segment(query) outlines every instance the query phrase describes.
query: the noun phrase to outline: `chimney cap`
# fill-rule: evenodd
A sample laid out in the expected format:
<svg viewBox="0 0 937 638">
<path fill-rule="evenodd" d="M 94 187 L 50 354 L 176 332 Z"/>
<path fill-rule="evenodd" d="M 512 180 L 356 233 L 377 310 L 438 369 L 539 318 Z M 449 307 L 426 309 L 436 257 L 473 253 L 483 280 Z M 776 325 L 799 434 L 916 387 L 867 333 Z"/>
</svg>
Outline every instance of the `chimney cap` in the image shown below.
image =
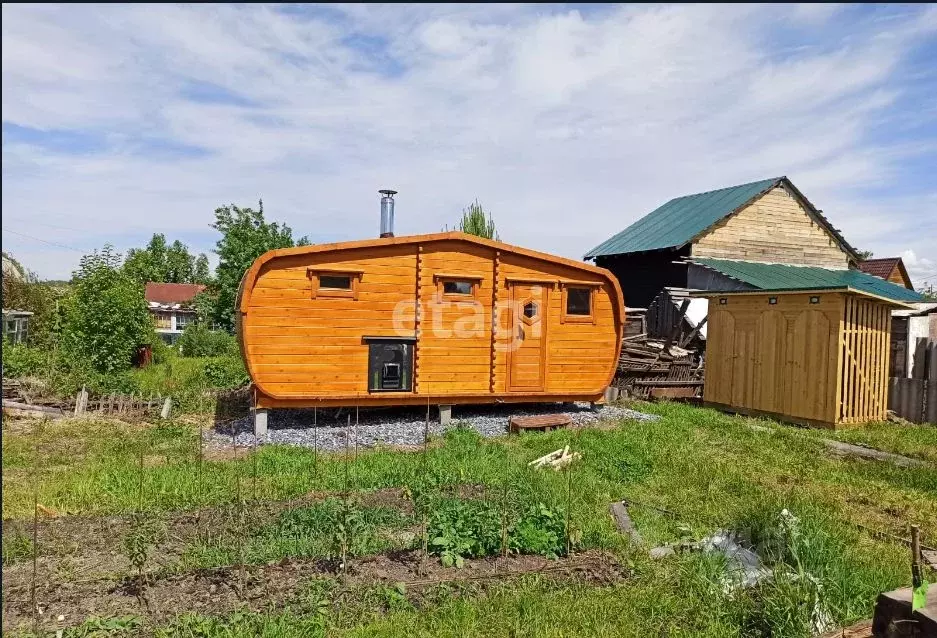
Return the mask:
<svg viewBox="0 0 937 638">
<path fill-rule="evenodd" d="M 390 196 L 394 195 L 398 193 L 398 191 L 387 189 L 381 189 L 383 190 L 379 190 L 379 193 L 386 196 Z"/>
</svg>

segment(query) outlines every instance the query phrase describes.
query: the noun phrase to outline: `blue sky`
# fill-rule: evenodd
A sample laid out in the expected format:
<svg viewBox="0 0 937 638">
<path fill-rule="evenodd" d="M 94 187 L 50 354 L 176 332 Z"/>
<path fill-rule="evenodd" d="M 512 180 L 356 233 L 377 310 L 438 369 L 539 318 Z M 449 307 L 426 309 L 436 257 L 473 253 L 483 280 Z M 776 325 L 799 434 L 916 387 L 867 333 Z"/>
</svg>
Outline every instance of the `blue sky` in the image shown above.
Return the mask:
<svg viewBox="0 0 937 638">
<path fill-rule="evenodd" d="M 575 258 L 672 197 L 785 174 L 858 246 L 882 256 L 903 255 L 916 282 L 937 279 L 937 7 L 880 5 L 520 5 L 287 5 L 3 5 L 3 247 L 43 277 L 65 278 L 83 253 L 109 242 L 121 250 L 141 245 L 156 231 L 207 253 L 217 238 L 210 226 L 214 207 L 233 202 L 248 206 L 263 198 L 267 215 L 318 242 L 377 236 L 379 188 L 397 189 L 397 233 L 434 232 L 457 222 L 461 209 L 476 198 L 494 214 L 502 240 Z"/>
</svg>

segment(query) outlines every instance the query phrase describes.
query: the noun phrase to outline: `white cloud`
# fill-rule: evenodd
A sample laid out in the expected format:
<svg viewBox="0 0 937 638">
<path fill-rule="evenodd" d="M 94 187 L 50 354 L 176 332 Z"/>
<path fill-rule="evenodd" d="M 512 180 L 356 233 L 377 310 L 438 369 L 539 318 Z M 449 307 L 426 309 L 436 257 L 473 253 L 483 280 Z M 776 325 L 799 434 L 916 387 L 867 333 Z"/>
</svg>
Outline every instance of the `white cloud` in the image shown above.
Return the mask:
<svg viewBox="0 0 937 638">
<path fill-rule="evenodd" d="M 919 288 L 924 287 L 928 284 L 933 286 L 937 286 L 937 260 L 925 257 L 919 257 L 913 250 L 909 249 L 901 252 L 900 256 L 914 285 Z"/>
<path fill-rule="evenodd" d="M 110 241 L 122 249 L 142 243 L 152 231 L 184 238 L 201 251 L 212 247 L 212 210 L 223 203 L 253 204 L 262 196 L 269 216 L 321 241 L 377 235 L 377 188 L 396 187 L 400 233 L 430 232 L 455 223 L 461 209 L 476 197 L 493 212 L 504 240 L 575 257 L 671 197 L 786 173 L 857 244 L 876 252 L 910 250 L 925 255 L 937 232 L 932 225 L 910 223 L 935 193 L 922 186 L 899 197 L 863 194 L 870 182 L 898 181 L 912 160 L 934 156 L 934 149 L 890 138 L 888 126 L 906 127 L 931 113 L 902 104 L 910 85 L 907 56 L 932 38 L 937 11 L 904 9 L 887 20 L 858 18 L 817 41 L 816 33 L 855 13 L 793 9 L 738 6 L 628 6 L 591 13 L 544 5 L 331 6 L 297 15 L 264 5 L 3 6 L 3 123 L 80 134 L 98 142 L 81 154 L 20 138 L 3 142 L 3 227 L 83 249 Z M 4 243 L 44 276 L 66 276 L 80 255 L 4 233 Z M 161 152 L 166 147 L 204 148 L 205 154 L 190 156 Z M 783 45 L 778 42 L 778 15 L 788 15 Z M 194 100 L 189 92 L 200 85 L 206 93 Z"/>
</svg>

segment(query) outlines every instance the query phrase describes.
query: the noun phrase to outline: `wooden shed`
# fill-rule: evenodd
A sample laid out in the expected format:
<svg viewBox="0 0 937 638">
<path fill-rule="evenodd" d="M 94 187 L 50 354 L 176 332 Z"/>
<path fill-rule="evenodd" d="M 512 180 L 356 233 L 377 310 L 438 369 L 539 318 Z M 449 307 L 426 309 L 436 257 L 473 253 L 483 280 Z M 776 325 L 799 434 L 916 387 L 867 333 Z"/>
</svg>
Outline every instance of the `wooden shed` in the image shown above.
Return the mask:
<svg viewBox="0 0 937 638">
<path fill-rule="evenodd" d="M 699 293 L 710 298 L 704 400 L 708 405 L 737 413 L 768 416 L 795 423 L 830 428 L 885 419 L 887 406 L 891 309 L 905 304 L 848 287 L 807 290 L 713 292 Z"/>
<path fill-rule="evenodd" d="M 278 249 L 260 256 L 244 276 L 238 300 L 238 332 L 246 365 L 254 385 L 257 408 L 281 407 L 407 405 L 599 400 L 613 377 L 619 353 L 624 315 L 623 299 L 616 278 L 602 268 L 456 232 Z"/>
</svg>

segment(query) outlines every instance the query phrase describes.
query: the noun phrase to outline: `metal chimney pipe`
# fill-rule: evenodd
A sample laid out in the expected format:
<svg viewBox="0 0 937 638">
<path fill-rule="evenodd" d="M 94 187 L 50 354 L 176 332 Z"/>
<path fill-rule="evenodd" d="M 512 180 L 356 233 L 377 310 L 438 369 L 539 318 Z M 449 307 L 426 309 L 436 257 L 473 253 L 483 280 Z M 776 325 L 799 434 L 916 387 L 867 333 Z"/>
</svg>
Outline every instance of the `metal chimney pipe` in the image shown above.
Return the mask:
<svg viewBox="0 0 937 638">
<path fill-rule="evenodd" d="M 397 191 L 387 189 L 379 190 L 379 192 L 382 196 L 381 201 L 381 217 L 380 238 L 390 237 L 394 237 L 394 201 L 393 197 Z"/>
</svg>

